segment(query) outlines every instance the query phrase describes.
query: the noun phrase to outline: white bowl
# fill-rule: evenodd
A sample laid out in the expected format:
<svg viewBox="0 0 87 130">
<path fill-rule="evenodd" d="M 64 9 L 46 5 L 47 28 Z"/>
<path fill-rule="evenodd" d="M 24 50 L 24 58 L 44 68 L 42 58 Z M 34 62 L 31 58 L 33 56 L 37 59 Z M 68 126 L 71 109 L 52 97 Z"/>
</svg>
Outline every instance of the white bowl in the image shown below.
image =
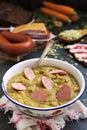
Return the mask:
<svg viewBox="0 0 87 130">
<path fill-rule="evenodd" d="M 63 69 L 67 71 L 68 72 L 73 75 L 79 84 L 80 88 L 80 92 L 79 93 L 74 99 L 67 103 L 63 105 L 51 108 L 36 108 L 29 106 L 31 107 L 22 104 L 14 100 L 10 97 L 6 91 L 6 87 L 7 83 L 10 78 L 23 70 L 25 66 L 34 67 L 35 64 L 38 59 L 39 58 L 35 58 L 35 59 L 26 60 L 18 63 L 10 68 L 5 74 L 3 78 L 2 84 L 2 88 L 5 95 L 10 101 L 17 105 L 18 108 L 25 113 L 33 117 L 40 117 L 44 118 L 45 117 L 47 118 L 53 116 L 53 113 L 57 113 L 54 115 L 58 114 L 57 115 L 64 111 L 65 111 L 66 108 L 74 103 L 80 98 L 84 91 L 85 87 L 85 82 L 84 78 L 82 74 L 77 68 L 70 64 L 65 61 L 57 60 L 58 59 L 47 58 L 43 58 L 45 59 L 41 62 L 41 66 L 48 65 Z"/>
</svg>

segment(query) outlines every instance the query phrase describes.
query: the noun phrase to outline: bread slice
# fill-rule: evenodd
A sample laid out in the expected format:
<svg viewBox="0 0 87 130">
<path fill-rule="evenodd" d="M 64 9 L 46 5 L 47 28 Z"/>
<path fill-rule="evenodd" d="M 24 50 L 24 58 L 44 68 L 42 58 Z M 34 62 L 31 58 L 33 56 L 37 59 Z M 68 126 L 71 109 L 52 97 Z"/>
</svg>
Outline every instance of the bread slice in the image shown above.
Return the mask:
<svg viewBox="0 0 87 130">
<path fill-rule="evenodd" d="M 28 23 L 30 21 L 33 19 L 34 15 L 31 11 L 29 11 L 21 6 L 16 4 L 12 4 L 16 1 L 14 0 L 11 2 L 10 1 L 12 0 L 7 1 L 9 0 L 0 0 L 0 26 L 2 27 L 17 26 Z"/>
<path fill-rule="evenodd" d="M 13 31 L 15 33 L 21 33 L 29 36 L 34 39 L 48 39 L 50 35 L 50 34 L 46 27 L 44 23 L 33 23 L 31 24 L 26 24 L 15 27 Z"/>
</svg>

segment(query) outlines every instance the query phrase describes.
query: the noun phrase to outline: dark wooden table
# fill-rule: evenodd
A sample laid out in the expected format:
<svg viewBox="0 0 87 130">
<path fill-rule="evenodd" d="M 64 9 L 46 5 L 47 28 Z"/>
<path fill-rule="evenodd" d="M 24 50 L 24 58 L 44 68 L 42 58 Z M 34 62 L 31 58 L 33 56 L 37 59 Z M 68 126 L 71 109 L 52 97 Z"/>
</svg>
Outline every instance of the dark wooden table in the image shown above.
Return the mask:
<svg viewBox="0 0 87 130">
<path fill-rule="evenodd" d="M 64 46 L 66 45 L 61 43 L 61 46 L 63 47 L 59 47 L 60 45 L 58 39 L 59 38 L 55 39 L 56 43 L 57 45 L 58 43 L 58 46 L 54 46 L 54 48 L 53 49 L 55 54 L 51 53 L 50 53 L 46 56 L 51 57 L 58 59 L 65 60 L 70 63 L 74 65 L 76 67 L 83 73 L 85 80 L 86 84 L 86 88 L 83 95 L 82 95 L 80 99 L 86 107 L 87 105 L 87 66 L 85 66 L 79 62 L 73 57 L 69 57 L 69 52 L 65 50 Z M 77 121 L 71 121 L 67 122 L 65 128 L 62 130 L 87 130 L 87 119 L 85 119 L 83 120 L 81 119 Z M 7 113 L 5 116 L 3 111 L 0 111 L 0 130 L 15 130 L 15 128 L 10 124 L 8 124 L 9 120 L 8 119 L 9 114 Z M 9 68 L 15 64 L 16 64 L 16 63 L 8 61 L 6 63 L 0 64 L 0 83 L 2 82 L 2 78 L 4 74 Z M 35 51 L 33 51 L 25 56 L 22 60 L 30 59 L 31 58 L 35 58 L 36 56 L 36 58 L 40 56 L 44 48 L 43 46 L 42 48 L 40 48 Z M 0 98 L 3 94 L 1 87 L 0 85 Z M 67 28 L 72 28 L 74 27 L 74 23 L 73 25 L 68 25 Z M 84 42 L 87 43 L 87 39 L 85 38 Z M 85 22 L 81 23 L 84 24 L 84 23 Z M 79 26 L 81 27 L 80 24 Z M 87 21 L 86 19 L 85 21 Z M 78 26 L 78 23 L 77 24 Z"/>
</svg>

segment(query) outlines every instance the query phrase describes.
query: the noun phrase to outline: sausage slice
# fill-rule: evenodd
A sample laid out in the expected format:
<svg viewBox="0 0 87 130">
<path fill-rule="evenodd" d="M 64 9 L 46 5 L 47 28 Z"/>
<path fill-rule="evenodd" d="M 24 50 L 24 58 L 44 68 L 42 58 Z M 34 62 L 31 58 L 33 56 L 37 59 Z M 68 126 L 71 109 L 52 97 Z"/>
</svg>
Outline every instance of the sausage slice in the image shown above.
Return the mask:
<svg viewBox="0 0 87 130">
<path fill-rule="evenodd" d="M 51 74 L 55 74 L 66 75 L 68 73 L 66 71 L 59 69 L 55 69 L 50 71 Z"/>
<path fill-rule="evenodd" d="M 52 84 L 50 79 L 48 77 L 44 76 L 42 76 L 42 80 L 41 78 L 43 86 L 48 89 L 48 90 L 52 88 Z"/>
<path fill-rule="evenodd" d="M 27 79 L 32 80 L 35 78 L 35 75 L 32 69 L 28 67 L 25 67 L 24 70 L 24 74 Z"/>
<path fill-rule="evenodd" d="M 42 102 L 46 101 L 46 100 L 48 96 L 47 92 L 43 90 L 36 90 L 30 94 L 31 97 L 38 101 Z"/>
<path fill-rule="evenodd" d="M 66 85 L 64 85 L 57 91 L 56 95 L 58 100 L 63 101 L 70 99 L 71 95 L 71 90 L 70 86 Z"/>
<path fill-rule="evenodd" d="M 21 91 L 24 90 L 26 90 L 26 87 L 21 83 L 12 83 L 11 85 L 13 89 Z"/>
</svg>

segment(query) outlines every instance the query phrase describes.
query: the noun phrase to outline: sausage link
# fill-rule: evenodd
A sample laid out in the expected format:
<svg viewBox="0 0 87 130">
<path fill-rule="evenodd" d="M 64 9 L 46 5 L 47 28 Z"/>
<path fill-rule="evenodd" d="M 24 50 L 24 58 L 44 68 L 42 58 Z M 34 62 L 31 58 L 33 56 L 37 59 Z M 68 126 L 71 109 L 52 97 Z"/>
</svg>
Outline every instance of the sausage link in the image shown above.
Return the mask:
<svg viewBox="0 0 87 130">
<path fill-rule="evenodd" d="M 4 52 L 11 55 L 17 55 L 29 52 L 35 45 L 35 44 L 31 38 L 27 36 L 21 35 L 23 34 L 19 34 L 15 33 L 17 34 L 7 31 L 3 31 L 2 33 L 1 31 L 0 38 L 0 49 Z"/>
</svg>

